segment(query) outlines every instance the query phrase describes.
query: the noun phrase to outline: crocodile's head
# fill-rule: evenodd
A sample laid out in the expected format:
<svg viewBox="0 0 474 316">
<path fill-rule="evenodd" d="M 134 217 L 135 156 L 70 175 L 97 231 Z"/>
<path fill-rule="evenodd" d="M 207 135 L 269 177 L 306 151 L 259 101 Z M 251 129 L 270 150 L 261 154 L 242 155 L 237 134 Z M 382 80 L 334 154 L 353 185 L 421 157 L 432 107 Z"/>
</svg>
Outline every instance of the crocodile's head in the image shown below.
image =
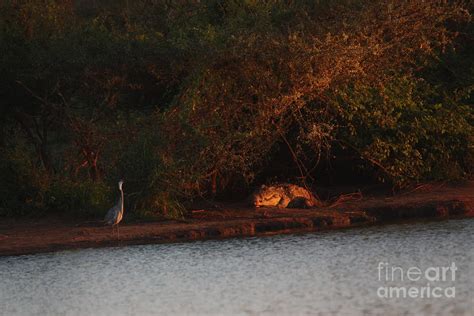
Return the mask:
<svg viewBox="0 0 474 316">
<path fill-rule="evenodd" d="M 253 205 L 256 207 L 269 206 L 277 206 L 281 199 L 281 197 L 279 193 L 275 191 L 274 187 L 268 187 L 264 185 L 261 185 L 263 186 L 252 195 L 252 199 Z"/>
</svg>

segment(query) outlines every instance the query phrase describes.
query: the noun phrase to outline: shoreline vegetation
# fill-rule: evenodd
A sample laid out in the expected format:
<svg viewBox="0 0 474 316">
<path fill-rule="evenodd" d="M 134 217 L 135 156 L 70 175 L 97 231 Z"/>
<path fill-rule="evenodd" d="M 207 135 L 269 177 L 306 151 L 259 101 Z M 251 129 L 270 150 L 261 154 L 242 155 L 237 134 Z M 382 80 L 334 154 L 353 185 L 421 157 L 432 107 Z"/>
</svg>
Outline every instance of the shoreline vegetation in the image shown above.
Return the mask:
<svg viewBox="0 0 474 316">
<path fill-rule="evenodd" d="M 399 197 L 423 183 L 451 183 L 473 179 L 474 157 L 474 33 L 471 2 L 462 1 L 334 0 L 271 1 L 238 0 L 66 0 L 5 0 L 0 2 L 0 199 L 1 253 L 16 253 L 115 244 L 106 227 L 77 227 L 78 222 L 100 221 L 117 198 L 117 180 L 124 179 L 125 220 L 120 226 L 120 242 L 127 243 L 254 235 L 347 226 L 357 223 L 384 222 L 387 213 L 404 219 L 402 208 L 390 211 L 389 200 L 380 198 L 379 215 L 362 208 L 365 198 L 352 210 L 346 195 L 331 205 L 337 194 L 324 195 L 325 188 L 379 186 Z M 314 192 L 326 208 L 311 210 L 253 210 L 233 202 L 245 200 L 258 186 L 290 182 Z M 447 216 L 458 209 L 448 199 L 432 205 L 431 198 L 420 202 L 419 211 L 409 204 L 406 216 Z M 217 205 L 217 209 L 196 207 L 203 201 Z M 468 206 L 459 206 L 469 214 Z"/>
<path fill-rule="evenodd" d="M 358 199 L 349 199 L 326 207 L 310 209 L 282 209 L 266 208 L 252 209 L 241 204 L 227 205 L 220 205 L 213 208 L 193 210 L 186 221 L 165 220 L 161 221 L 126 223 L 120 225 L 120 236 L 109 227 L 88 222 L 78 223 L 60 219 L 36 220 L 27 222 L 12 220 L 0 223 L 0 256 L 32 254 L 84 248 L 115 247 L 128 245 L 185 242 L 201 240 L 314 232 L 365 226 L 377 224 L 387 224 L 418 220 L 441 220 L 474 217 L 474 181 L 461 185 L 444 185 L 428 186 L 418 190 L 392 196 L 370 196 Z"/>
</svg>

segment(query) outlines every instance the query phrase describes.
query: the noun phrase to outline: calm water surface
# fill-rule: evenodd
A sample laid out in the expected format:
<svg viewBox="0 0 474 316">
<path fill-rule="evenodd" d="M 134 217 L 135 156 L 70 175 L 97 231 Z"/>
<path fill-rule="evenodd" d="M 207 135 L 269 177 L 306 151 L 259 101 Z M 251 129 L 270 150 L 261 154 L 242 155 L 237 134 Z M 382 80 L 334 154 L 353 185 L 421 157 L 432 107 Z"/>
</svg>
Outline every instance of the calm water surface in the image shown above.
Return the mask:
<svg viewBox="0 0 474 316">
<path fill-rule="evenodd" d="M 284 315 L 307 314 L 363 315 L 372 314 L 397 315 L 401 314 L 416 315 L 474 315 L 473 220 L 456 220 L 447 222 L 408 224 L 323 233 L 161 245 L 131 246 L 120 248 L 92 249 L 26 256 L 0 258 L 0 315 L 58 315 L 205 314 L 253 314 Z M 448 281 L 432 281 L 386 280 L 383 271 L 379 281 L 379 262 L 405 269 L 416 267 L 424 271 L 431 267 L 449 266 L 454 262 L 457 268 L 454 282 L 448 272 Z M 432 287 L 455 287 L 455 298 L 380 298 L 377 294 L 378 288 L 390 286 L 425 287 L 429 282 Z"/>
</svg>

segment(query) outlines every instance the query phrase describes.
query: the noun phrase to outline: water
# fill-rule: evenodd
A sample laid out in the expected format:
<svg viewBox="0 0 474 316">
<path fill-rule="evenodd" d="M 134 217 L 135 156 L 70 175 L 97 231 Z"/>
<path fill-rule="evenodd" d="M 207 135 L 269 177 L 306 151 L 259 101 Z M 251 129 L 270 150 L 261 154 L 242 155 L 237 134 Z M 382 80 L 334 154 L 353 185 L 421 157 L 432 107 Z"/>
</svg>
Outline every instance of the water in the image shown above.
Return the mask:
<svg viewBox="0 0 474 316">
<path fill-rule="evenodd" d="M 92 249 L 26 256 L 0 258 L 0 314 L 11 315 L 58 315 L 205 314 L 266 314 L 270 315 L 321 314 L 354 315 L 381 314 L 472 315 L 474 308 L 473 238 L 474 220 L 396 225 L 323 233 L 161 245 L 132 246 L 120 248 Z M 427 280 L 390 282 L 379 276 L 378 270 L 379 262 L 405 269 L 417 267 L 424 271 L 428 268 L 456 265 L 455 280 L 439 281 L 430 282 L 432 287 L 455 287 L 455 298 L 380 298 L 377 294 L 378 288 L 388 286 L 427 286 Z"/>
</svg>

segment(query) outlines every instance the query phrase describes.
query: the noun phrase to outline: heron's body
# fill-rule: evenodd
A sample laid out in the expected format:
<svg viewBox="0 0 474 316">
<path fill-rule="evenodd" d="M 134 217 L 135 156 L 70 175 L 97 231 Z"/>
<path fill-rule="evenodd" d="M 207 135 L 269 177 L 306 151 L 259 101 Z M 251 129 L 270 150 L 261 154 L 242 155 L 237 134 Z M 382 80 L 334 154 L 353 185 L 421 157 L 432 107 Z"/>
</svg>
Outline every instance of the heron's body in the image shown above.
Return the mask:
<svg viewBox="0 0 474 316">
<path fill-rule="evenodd" d="M 123 214 L 123 210 L 120 199 L 119 202 L 113 207 L 108 211 L 104 219 L 107 225 L 116 225 L 122 220 Z"/>
<path fill-rule="evenodd" d="M 119 189 L 121 193 L 121 195 L 117 204 L 108 211 L 104 219 L 105 223 L 112 226 L 119 224 L 123 217 L 124 207 L 124 195 L 122 187 L 123 181 L 119 181 Z"/>
</svg>

